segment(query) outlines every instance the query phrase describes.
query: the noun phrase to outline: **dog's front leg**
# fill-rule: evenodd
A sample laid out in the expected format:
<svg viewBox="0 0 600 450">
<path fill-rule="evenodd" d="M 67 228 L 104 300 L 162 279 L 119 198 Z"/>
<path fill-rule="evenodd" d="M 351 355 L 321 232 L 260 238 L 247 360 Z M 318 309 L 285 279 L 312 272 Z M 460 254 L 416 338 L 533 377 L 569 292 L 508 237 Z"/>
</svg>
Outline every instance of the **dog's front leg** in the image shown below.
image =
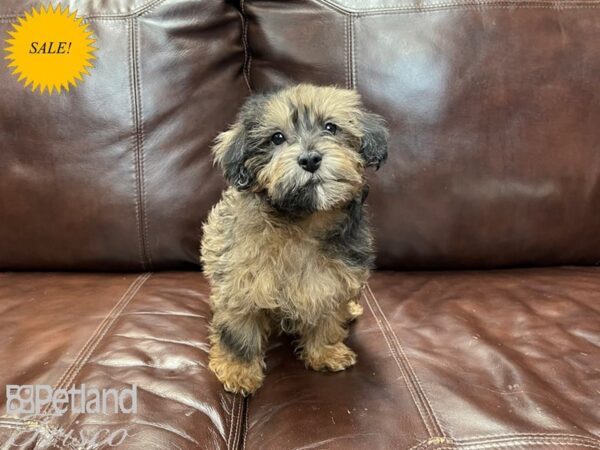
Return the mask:
<svg viewBox="0 0 600 450">
<path fill-rule="evenodd" d="M 300 356 L 304 361 L 306 366 L 314 370 L 321 371 L 327 370 L 332 371 L 342 371 L 356 363 L 357 357 L 355 353 L 347 346 L 342 342 L 347 336 L 348 332 L 345 326 L 347 319 L 347 304 L 344 307 L 337 311 L 322 317 L 316 325 L 302 327 L 299 347 L 300 351 Z"/>
<path fill-rule="evenodd" d="M 264 349 L 269 331 L 269 323 L 265 315 L 258 312 L 253 314 L 246 313 L 242 314 L 225 310 L 216 312 L 212 320 L 211 346 L 209 358 L 209 367 L 223 384 L 226 391 L 241 394 L 245 396 L 252 394 L 261 386 L 264 378 Z"/>
</svg>

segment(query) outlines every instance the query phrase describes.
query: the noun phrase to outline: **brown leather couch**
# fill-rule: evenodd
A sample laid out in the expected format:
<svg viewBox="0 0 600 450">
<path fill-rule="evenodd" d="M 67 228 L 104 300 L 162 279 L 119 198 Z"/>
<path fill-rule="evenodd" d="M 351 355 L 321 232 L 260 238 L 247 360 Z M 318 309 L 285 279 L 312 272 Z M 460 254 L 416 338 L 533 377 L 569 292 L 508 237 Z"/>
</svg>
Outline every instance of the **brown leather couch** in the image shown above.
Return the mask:
<svg viewBox="0 0 600 450">
<path fill-rule="evenodd" d="M 213 449 L 600 449 L 600 268 L 600 182 L 600 0 L 64 0 L 88 20 L 98 40 L 97 64 L 83 85 L 66 95 L 42 96 L 23 89 L 4 67 L 0 73 L 0 269 L 0 449 L 84 449 L 76 438 L 58 440 L 55 433 L 126 429 L 128 436 L 119 449 Z M 247 94 L 301 81 L 358 88 L 370 108 L 386 117 L 392 130 L 389 162 L 371 179 L 370 207 L 378 244 L 378 269 L 362 297 L 365 313 L 353 326 L 349 343 L 360 354 L 357 366 L 335 374 L 310 372 L 294 358 L 287 338 L 274 339 L 268 354 L 266 382 L 256 395 L 246 399 L 226 393 L 207 369 L 208 286 L 197 264 L 201 223 L 225 184 L 210 158 L 210 140 L 229 123 Z M 65 387 L 84 384 L 104 388 L 138 387 L 138 413 L 113 415 L 68 413 L 57 417 L 6 414 L 5 384 Z M 38 1 L 3 0 L 0 4 L 0 32 L 4 35 L 19 15 Z"/>
</svg>

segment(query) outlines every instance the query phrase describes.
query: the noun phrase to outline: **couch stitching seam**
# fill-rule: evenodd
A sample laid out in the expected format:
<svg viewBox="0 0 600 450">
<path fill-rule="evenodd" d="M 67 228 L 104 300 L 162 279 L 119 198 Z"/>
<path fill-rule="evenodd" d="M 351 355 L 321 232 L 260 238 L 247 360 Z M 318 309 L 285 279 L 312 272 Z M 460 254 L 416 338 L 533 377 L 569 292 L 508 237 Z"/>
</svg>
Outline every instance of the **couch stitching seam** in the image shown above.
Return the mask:
<svg viewBox="0 0 600 450">
<path fill-rule="evenodd" d="M 236 425 L 234 435 L 233 449 L 238 449 L 239 447 L 240 435 L 241 435 L 240 431 L 243 417 L 242 416 L 244 399 L 239 395 L 235 395 L 238 397 L 238 403 L 239 405 L 238 412 L 236 420 Z"/>
<path fill-rule="evenodd" d="M 237 406 L 236 410 L 235 423 L 235 427 L 233 431 L 232 437 L 232 441 L 231 445 L 233 450 L 237 450 L 239 447 L 239 438 L 240 434 L 239 432 L 242 418 L 243 404 L 243 398 L 239 395 L 235 394 Z"/>
<path fill-rule="evenodd" d="M 414 383 L 416 383 L 417 389 L 417 393 L 425 406 L 426 411 L 434 425 L 436 436 L 440 435 L 444 438 L 447 437 L 445 432 L 441 426 L 438 418 L 422 385 L 420 380 L 415 371 L 397 336 L 387 318 L 369 285 L 367 283 L 367 289 L 371 296 L 389 330 L 391 337 L 396 344 L 402 358 Z"/>
<path fill-rule="evenodd" d="M 552 5 L 544 5 L 510 4 L 506 5 L 502 4 L 476 4 L 453 6 L 442 6 L 410 10 L 372 12 L 368 13 L 351 14 L 356 17 L 361 17 L 380 16 L 404 14 L 424 14 L 442 11 L 450 11 L 454 10 L 459 11 L 478 11 L 508 9 L 536 9 L 557 10 L 596 9 L 600 8 L 600 4 L 580 5 L 564 5 L 564 7 Z"/>
<path fill-rule="evenodd" d="M 345 68 L 346 86 L 348 89 L 352 89 L 352 80 L 351 75 L 352 67 L 351 44 L 351 30 L 350 16 L 345 16 L 345 42 L 346 46 L 345 51 L 345 62 L 346 66 Z"/>
<path fill-rule="evenodd" d="M 454 439 L 454 441 L 462 443 L 478 443 L 476 442 L 484 443 L 484 441 L 489 441 L 508 440 L 516 438 L 529 439 L 534 439 L 541 438 L 546 439 L 559 438 L 581 440 L 594 445 L 600 446 L 600 439 L 589 436 L 565 433 L 507 433 L 505 434 L 487 435 L 475 436 L 463 439 Z"/>
<path fill-rule="evenodd" d="M 230 444 L 229 446 L 230 441 L 231 431 L 232 426 L 230 425 L 228 428 L 226 435 L 224 434 L 225 442 L 227 450 L 230 450 Z"/>
<path fill-rule="evenodd" d="M 77 368 L 83 358 L 85 353 L 88 353 L 88 349 L 93 346 L 95 341 L 101 338 L 102 331 L 110 327 L 111 317 L 115 319 L 114 315 L 120 308 L 123 303 L 127 302 L 131 295 L 135 295 L 141 286 L 150 276 L 150 274 L 142 274 L 137 277 L 128 287 L 106 316 L 100 323 L 77 354 L 72 364 L 63 374 L 54 386 L 54 390 L 64 387 L 68 384 L 67 379 L 73 379 L 73 376 L 69 374 Z M 44 413 L 49 409 L 49 404 L 42 410 Z"/>
<path fill-rule="evenodd" d="M 12 430 L 9 434 L 8 439 L 14 441 L 18 436 L 18 432 L 19 432 L 23 429 L 24 425 L 23 423 L 6 422 L 2 419 L 0 422 L 0 428 L 6 428 Z M 22 419 L 16 419 L 20 421 Z"/>
<path fill-rule="evenodd" d="M 168 0 L 155 0 L 146 4 L 142 5 L 137 9 L 128 13 L 99 14 L 91 14 L 87 16 L 77 16 L 87 20 L 127 20 L 133 17 L 139 17 L 149 12 Z M 12 21 L 16 20 L 20 17 L 23 17 L 23 14 L 7 14 L 3 15 L 0 15 L 0 21 Z"/>
<path fill-rule="evenodd" d="M 250 47 L 248 50 L 248 62 L 247 71 L 248 81 L 250 88 L 250 90 L 252 90 L 251 83 L 251 69 L 253 60 L 251 50 L 250 52 Z"/>
<path fill-rule="evenodd" d="M 6 428 L 14 431 L 10 434 L 9 440 L 5 441 L 4 443 L 10 442 L 14 437 L 18 437 L 17 432 L 32 431 L 29 427 L 31 423 L 39 423 L 41 422 L 33 421 L 29 419 L 26 421 L 21 421 L 17 423 L 12 423 L 0 421 L 0 428 Z M 68 450 L 81 450 L 81 447 L 78 442 L 77 439 L 72 436 L 68 436 L 68 442 L 65 442 L 66 437 L 65 436 L 61 442 L 63 445 L 67 445 Z M 49 445 L 53 448 L 58 448 L 56 442 L 51 442 L 47 445 Z M 48 436 L 42 436 L 42 439 L 46 439 Z M 58 449 L 61 450 L 65 450 L 64 446 L 63 448 Z M 37 440 L 36 445 L 41 441 Z"/>
<path fill-rule="evenodd" d="M 435 447 L 435 445 L 454 445 L 454 440 L 438 436 L 429 438 L 425 441 L 420 442 L 410 447 L 409 450 L 427 450 Z"/>
<path fill-rule="evenodd" d="M 484 1 L 448 2 L 438 2 L 425 5 L 417 5 L 411 4 L 397 5 L 360 9 L 355 9 L 349 8 L 329 0 L 314 0 L 319 4 L 333 9 L 343 14 L 355 16 L 405 12 L 415 12 L 424 11 L 442 8 L 448 8 L 461 9 L 462 7 L 477 6 L 500 6 L 527 7 L 532 5 L 558 9 L 562 8 L 566 9 L 584 7 L 582 8 L 600 6 L 600 2 L 596 0 L 590 1 L 584 1 L 580 0 L 575 2 L 533 0 L 520 2 L 514 0 L 500 1 L 496 0 L 490 1 Z"/>
<path fill-rule="evenodd" d="M 426 13 L 444 10 L 474 10 L 497 9 L 543 9 L 554 10 L 587 9 L 595 9 L 600 8 L 600 3 L 554 2 L 533 3 L 525 4 L 519 2 L 503 3 L 474 2 L 465 4 L 451 3 L 442 3 L 403 9 L 383 10 L 370 10 L 358 11 L 344 10 L 322 2 L 322 4 L 331 8 L 345 15 L 357 17 L 362 17 L 382 15 L 393 15 L 405 13 Z M 111 16 L 91 15 L 83 18 L 84 21 L 92 22 L 99 21 L 120 21 L 143 16 L 162 3 L 164 0 L 158 2 L 151 8 L 137 13 Z M 16 21 L 21 15 L 6 15 L 0 17 L 0 23 L 8 23 Z M 314 0 L 319 2 L 323 0 Z"/>
<path fill-rule="evenodd" d="M 121 314 L 134 298 L 145 283 L 152 275 L 151 273 L 146 273 L 139 276 L 132 284 L 132 288 L 126 296 L 124 295 L 123 300 L 117 309 L 112 310 L 109 316 L 105 326 L 98 337 L 94 341 L 89 349 L 76 366 L 75 372 L 66 380 L 64 386 L 67 386 L 73 382 L 83 367 L 89 359 Z"/>
<path fill-rule="evenodd" d="M 541 445 L 548 446 L 548 445 L 561 447 L 567 445 L 572 445 L 587 448 L 600 449 L 600 446 L 594 445 L 579 441 L 569 440 L 546 440 L 542 439 L 526 440 L 515 439 L 511 441 L 500 443 L 476 444 L 475 445 L 469 444 L 461 444 L 448 446 L 446 445 L 441 447 L 433 446 L 429 448 L 439 450 L 478 450 L 497 449 L 518 446 L 536 446 Z"/>
<path fill-rule="evenodd" d="M 245 81 L 250 93 L 252 93 L 252 89 L 250 81 L 251 54 L 249 47 L 248 34 L 248 30 L 249 26 L 248 19 L 245 8 L 245 0 L 241 0 L 240 6 L 241 10 L 240 11 L 242 19 L 242 39 L 244 50 L 244 61 L 242 70 Z"/>
<path fill-rule="evenodd" d="M 249 414 L 248 412 L 249 408 L 249 404 L 250 402 L 248 398 L 245 399 L 244 420 L 244 432 L 242 446 L 242 450 L 246 450 L 246 445 L 248 433 L 248 418 Z"/>
<path fill-rule="evenodd" d="M 107 318 L 106 326 L 94 341 L 89 349 L 83 357 L 77 364 L 72 366 L 72 369 L 76 367 L 75 372 L 66 379 L 63 387 L 73 383 L 77 376 L 108 332 L 127 307 L 135 297 L 141 288 L 152 275 L 152 273 L 146 273 L 138 276 L 134 282 L 130 286 L 131 290 L 129 288 L 118 303 L 117 308 L 113 308 Z M 65 431 L 66 434 L 69 431 L 70 425 Z"/>
<path fill-rule="evenodd" d="M 144 167 L 145 166 L 144 143 L 144 132 L 139 67 L 139 47 L 138 43 L 139 35 L 139 25 L 137 19 L 133 18 L 130 22 L 130 86 L 132 93 L 133 132 L 134 154 L 134 161 L 136 188 L 136 213 L 141 263 L 144 270 L 147 270 L 152 265 L 148 246 L 147 229 L 147 220 Z"/>
<path fill-rule="evenodd" d="M 236 442 L 237 438 L 238 427 L 239 421 L 239 416 L 241 412 L 241 402 L 238 395 L 235 395 L 236 407 L 235 421 L 232 424 L 234 427 L 232 431 L 232 435 L 231 448 L 234 450 L 238 449 L 237 448 Z"/>
<path fill-rule="evenodd" d="M 72 383 L 89 358 L 93 353 L 110 328 L 114 323 L 131 300 L 137 293 L 142 286 L 152 274 L 146 273 L 138 276 L 128 287 L 117 302 L 97 327 L 76 356 L 72 364 L 62 375 L 54 386 L 54 390 L 66 387 L 70 383 Z M 42 416 L 48 411 L 50 404 L 47 404 L 42 411 L 42 414 L 33 415 L 29 420 L 35 419 Z"/>
<path fill-rule="evenodd" d="M 570 434 L 558 433 L 510 433 L 502 435 L 498 435 L 480 436 L 463 439 L 453 439 L 442 437 L 437 437 L 431 438 L 410 448 L 410 450 L 447 449 L 462 449 L 466 450 L 470 449 L 501 448 L 515 444 L 530 445 L 546 444 L 557 445 L 569 444 L 583 446 L 600 449 L 600 441 L 591 437 Z"/>
<path fill-rule="evenodd" d="M 344 69 L 345 81 L 344 81 L 346 89 L 350 88 L 348 77 L 348 21 L 348 16 L 344 14 Z"/>
<path fill-rule="evenodd" d="M 105 318 L 99 324 L 75 357 L 72 364 L 67 369 L 60 377 L 54 386 L 54 390 L 64 387 L 68 378 L 73 378 L 70 374 L 80 363 L 80 361 L 88 350 L 87 350 L 99 336 L 102 330 L 109 321 L 110 318 L 124 301 L 126 301 L 132 290 L 139 282 L 141 275 L 140 275 L 129 285 L 121 297 L 109 312 Z M 42 414 L 34 414 L 30 419 L 35 419 L 42 416 L 47 412 L 50 407 L 49 403 L 42 410 Z M 13 433 L 11 437 L 15 434 Z"/>
<path fill-rule="evenodd" d="M 416 388 L 409 377 L 406 369 L 400 360 L 390 340 L 383 324 L 376 314 L 364 290 L 363 291 L 363 297 L 381 332 L 393 358 L 395 360 L 397 367 L 398 367 L 406 385 L 410 395 L 428 435 L 430 437 L 434 436 L 429 424 L 424 415 L 420 403 L 417 399 L 415 391 Z"/>
<path fill-rule="evenodd" d="M 227 446 L 228 450 L 231 450 L 231 442 L 233 434 L 233 431 L 235 419 L 235 413 L 237 405 L 237 396 L 234 396 L 233 399 L 231 410 L 231 415 L 230 424 L 227 442 Z"/>
<path fill-rule="evenodd" d="M 149 233 L 147 199 L 145 170 L 146 172 L 145 148 L 144 108 L 142 98 L 142 82 L 140 58 L 140 44 L 139 21 L 135 18 L 136 34 L 136 46 L 135 59 L 137 79 L 136 87 L 138 99 L 139 125 L 141 161 L 140 168 L 141 189 L 142 197 L 143 227 L 143 240 L 146 259 L 149 269 L 152 269 L 153 264 L 152 259 L 151 250 L 149 246 Z"/>
<path fill-rule="evenodd" d="M 135 96 L 134 65 L 133 59 L 134 47 L 134 24 L 132 19 L 128 23 L 128 53 L 129 75 L 129 84 L 131 107 L 132 133 L 131 137 L 133 149 L 133 168 L 135 189 L 134 196 L 134 201 L 136 221 L 136 225 L 138 248 L 138 255 L 142 268 L 145 264 L 141 227 L 141 220 L 140 213 L 141 207 L 139 193 L 139 172 L 138 149 L 137 116 L 138 118 L 137 103 Z"/>
<path fill-rule="evenodd" d="M 348 30 L 349 36 L 349 68 L 348 66 L 349 72 L 349 80 L 350 88 L 353 89 L 355 88 L 354 70 L 355 66 L 354 58 L 355 56 L 354 49 L 355 45 L 354 34 L 354 18 L 350 15 L 348 19 L 349 26 Z"/>
<path fill-rule="evenodd" d="M 354 90 L 357 86 L 357 77 L 356 66 L 357 68 L 356 59 L 356 42 L 355 37 L 356 33 L 355 26 L 355 18 L 353 15 L 350 19 L 350 23 L 351 41 L 352 48 L 351 71 L 351 86 Z"/>
</svg>

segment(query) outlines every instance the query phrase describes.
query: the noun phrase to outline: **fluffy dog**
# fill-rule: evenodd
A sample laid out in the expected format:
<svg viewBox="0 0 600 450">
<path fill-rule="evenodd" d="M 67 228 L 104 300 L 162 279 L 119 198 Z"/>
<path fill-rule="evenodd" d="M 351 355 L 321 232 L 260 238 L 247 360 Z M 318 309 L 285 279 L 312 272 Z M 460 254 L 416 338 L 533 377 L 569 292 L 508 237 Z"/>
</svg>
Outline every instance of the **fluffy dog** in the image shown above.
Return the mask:
<svg viewBox="0 0 600 450">
<path fill-rule="evenodd" d="M 386 160 L 388 133 L 381 117 L 365 111 L 357 91 L 303 84 L 268 94 L 251 96 L 242 108 L 234 125 L 217 137 L 213 154 L 229 185 L 220 202 L 213 208 L 203 229 L 201 261 L 212 288 L 211 301 L 214 314 L 211 325 L 211 343 L 209 366 L 228 391 L 245 395 L 254 393 L 263 382 L 265 348 L 270 331 L 282 331 L 298 336 L 298 354 L 308 367 L 317 370 L 341 371 L 356 363 L 356 354 L 342 342 L 347 335 L 347 323 L 363 311 L 357 300 L 374 261 L 373 242 L 363 205 L 367 190 L 364 172 L 367 167 L 378 167 Z"/>
</svg>

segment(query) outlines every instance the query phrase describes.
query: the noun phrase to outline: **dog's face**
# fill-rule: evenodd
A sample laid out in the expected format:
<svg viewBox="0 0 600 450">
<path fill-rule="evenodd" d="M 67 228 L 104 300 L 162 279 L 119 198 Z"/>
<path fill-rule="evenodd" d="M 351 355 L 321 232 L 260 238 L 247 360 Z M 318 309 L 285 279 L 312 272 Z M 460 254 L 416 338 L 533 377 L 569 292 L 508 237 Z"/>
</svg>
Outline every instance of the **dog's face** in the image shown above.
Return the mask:
<svg viewBox="0 0 600 450">
<path fill-rule="evenodd" d="M 239 190 L 248 190 L 265 194 L 264 199 L 280 211 L 299 214 L 333 209 L 347 203 L 360 192 L 364 183 L 364 169 L 370 166 L 378 168 L 387 159 L 387 142 L 388 134 L 381 117 L 363 110 L 357 91 L 326 87 L 318 87 L 310 85 L 299 85 L 272 94 L 253 96 L 244 105 L 231 129 L 218 136 L 214 149 L 215 159 L 222 169 L 228 182 Z"/>
</svg>

